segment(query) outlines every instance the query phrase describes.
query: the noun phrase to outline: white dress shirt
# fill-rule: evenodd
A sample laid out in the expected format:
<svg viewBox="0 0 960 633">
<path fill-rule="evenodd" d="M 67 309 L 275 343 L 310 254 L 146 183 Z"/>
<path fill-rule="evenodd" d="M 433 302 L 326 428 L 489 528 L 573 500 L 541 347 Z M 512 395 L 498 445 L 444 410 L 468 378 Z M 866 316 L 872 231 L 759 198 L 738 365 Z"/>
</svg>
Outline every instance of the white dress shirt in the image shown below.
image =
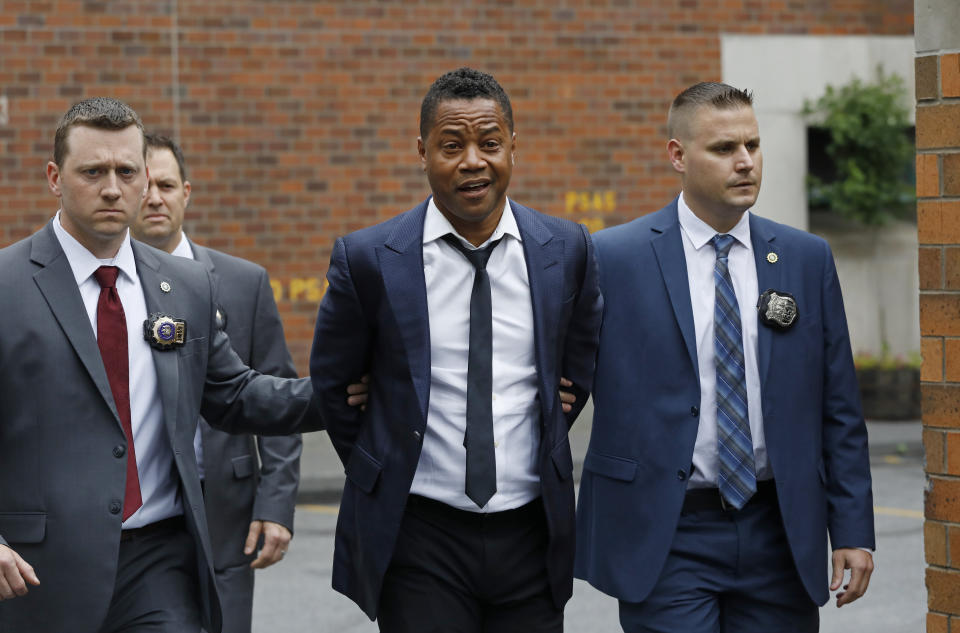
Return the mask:
<svg viewBox="0 0 960 633">
<path fill-rule="evenodd" d="M 714 320 L 715 286 L 713 274 L 717 253 L 710 241 L 718 232 L 692 213 L 681 194 L 678 203 L 678 213 L 687 268 L 688 282 L 693 312 L 701 393 L 699 428 L 693 456 L 694 469 L 689 481 L 690 488 L 717 487 L 718 463 L 716 396 L 716 375 L 714 345 Z M 728 254 L 728 269 L 737 298 L 742 326 L 749 422 L 753 443 L 757 480 L 772 479 L 764 438 L 757 349 L 758 319 L 755 307 L 759 294 L 755 260 L 751 241 L 748 210 L 728 234 L 736 238 Z"/>
<path fill-rule="evenodd" d="M 101 265 L 116 266 L 121 270 L 116 283 L 126 320 L 128 343 L 131 424 L 143 505 L 122 524 L 124 529 L 136 528 L 183 513 L 179 492 L 179 480 L 174 474 L 173 455 L 163 420 L 163 410 L 158 390 L 157 376 L 150 346 L 143 337 L 143 324 L 147 316 L 147 309 L 128 232 L 115 258 L 105 260 L 98 259 L 61 226 L 59 211 L 53 224 L 55 233 L 71 267 L 95 337 L 97 332 L 97 306 L 101 289 L 93 274 Z"/>
<path fill-rule="evenodd" d="M 522 239 L 508 200 L 495 232 L 482 246 L 503 237 L 503 241 L 492 252 L 487 267 L 491 288 L 492 316 L 493 421 L 497 491 L 482 510 L 465 494 L 466 453 L 463 445 L 466 420 L 467 371 L 469 344 L 470 304 L 475 269 L 462 253 L 440 238 L 453 233 L 469 249 L 475 248 L 456 232 L 431 199 L 427 208 L 422 241 L 423 262 L 429 316 L 431 379 L 426 431 L 411 492 L 443 502 L 458 509 L 477 512 L 495 512 L 520 507 L 541 494 L 537 462 L 540 439 L 540 404 L 537 394 L 537 377 L 534 354 L 533 311 Z"/>
</svg>

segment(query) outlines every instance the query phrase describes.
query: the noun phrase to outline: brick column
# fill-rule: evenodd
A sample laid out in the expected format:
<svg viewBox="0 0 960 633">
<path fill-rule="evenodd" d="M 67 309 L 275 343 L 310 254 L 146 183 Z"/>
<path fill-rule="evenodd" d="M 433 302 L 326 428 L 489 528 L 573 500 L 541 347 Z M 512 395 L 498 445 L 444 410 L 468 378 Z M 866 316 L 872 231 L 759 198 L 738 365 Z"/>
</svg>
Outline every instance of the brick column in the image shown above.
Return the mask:
<svg viewBox="0 0 960 633">
<path fill-rule="evenodd" d="M 920 318 L 923 360 L 922 372 L 923 432 L 928 482 L 925 498 L 925 520 L 924 532 L 928 602 L 927 633 L 960 633 L 960 53 L 960 5 L 954 0 L 915 0 L 916 49 L 916 109 L 917 179 L 920 287 Z"/>
</svg>

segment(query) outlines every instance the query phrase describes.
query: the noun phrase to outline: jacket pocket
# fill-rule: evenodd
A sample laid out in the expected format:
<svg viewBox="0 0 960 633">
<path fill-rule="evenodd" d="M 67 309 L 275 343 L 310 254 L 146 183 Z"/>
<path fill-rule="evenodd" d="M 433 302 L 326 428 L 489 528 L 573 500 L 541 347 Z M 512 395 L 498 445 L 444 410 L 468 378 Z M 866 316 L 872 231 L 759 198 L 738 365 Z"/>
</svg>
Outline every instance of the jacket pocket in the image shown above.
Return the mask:
<svg viewBox="0 0 960 633">
<path fill-rule="evenodd" d="M 634 481 L 636 474 L 637 464 L 634 460 L 595 453 L 588 453 L 585 458 L 584 465 L 585 469 L 602 476 L 623 481 Z"/>
<path fill-rule="evenodd" d="M 235 479 L 243 479 L 252 476 L 254 471 L 253 463 L 253 459 L 251 455 L 246 455 L 237 457 L 231 459 L 234 475 Z"/>
<path fill-rule="evenodd" d="M 45 536 L 46 512 L 0 512 L 0 535 L 9 543 L 38 543 L 43 541 Z"/>
<path fill-rule="evenodd" d="M 351 453 L 350 458 L 345 469 L 346 476 L 350 481 L 364 492 L 369 494 L 373 491 L 382 470 L 382 464 L 374 458 L 359 445 L 355 445 Z"/>
</svg>

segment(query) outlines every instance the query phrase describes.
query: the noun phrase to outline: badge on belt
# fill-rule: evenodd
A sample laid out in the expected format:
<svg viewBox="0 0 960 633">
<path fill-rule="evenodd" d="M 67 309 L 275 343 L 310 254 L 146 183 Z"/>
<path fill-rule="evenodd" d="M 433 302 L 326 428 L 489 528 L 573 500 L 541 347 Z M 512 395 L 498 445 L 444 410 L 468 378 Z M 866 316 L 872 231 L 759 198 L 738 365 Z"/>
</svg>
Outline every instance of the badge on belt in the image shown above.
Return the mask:
<svg viewBox="0 0 960 633">
<path fill-rule="evenodd" d="M 154 312 L 144 322 L 144 338 L 153 348 L 163 351 L 172 349 L 176 346 L 180 346 L 184 344 L 186 333 L 186 324 L 184 320 Z"/>
<path fill-rule="evenodd" d="M 766 326 L 780 330 L 786 330 L 794 325 L 799 316 L 797 302 L 791 293 L 769 289 L 760 295 L 757 305 L 759 319 Z"/>
</svg>

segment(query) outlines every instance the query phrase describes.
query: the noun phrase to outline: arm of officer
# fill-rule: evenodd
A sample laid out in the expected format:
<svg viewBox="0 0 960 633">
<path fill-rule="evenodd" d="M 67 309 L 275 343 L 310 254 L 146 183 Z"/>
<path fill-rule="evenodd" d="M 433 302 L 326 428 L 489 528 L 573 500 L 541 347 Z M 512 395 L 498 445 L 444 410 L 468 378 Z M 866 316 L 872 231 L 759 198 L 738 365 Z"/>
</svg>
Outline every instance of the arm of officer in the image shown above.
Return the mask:
<svg viewBox="0 0 960 633">
<path fill-rule="evenodd" d="M 851 569 L 850 579 L 843 591 L 837 594 L 837 605 L 842 606 L 859 598 L 867 589 L 873 568 L 872 554 L 864 549 L 875 549 L 874 517 L 867 432 L 859 401 L 857 383 L 840 287 L 832 254 L 825 243 L 822 288 L 822 318 L 824 335 L 823 384 L 823 456 L 826 484 L 829 535 L 832 548 L 833 575 L 830 588 L 835 591 L 840 588 L 845 569 Z"/>
<path fill-rule="evenodd" d="M 260 465 L 260 477 L 254 501 L 252 518 L 244 548 L 246 554 L 252 554 L 262 534 L 263 545 L 257 557 L 250 565 L 254 568 L 266 568 L 282 559 L 292 540 L 296 499 L 299 482 L 302 439 L 300 433 L 284 436 L 257 436 L 257 443 Z M 251 367 L 262 373 L 287 378 L 295 378 L 297 373 L 285 341 L 283 327 L 266 270 L 261 270 L 251 337 Z"/>
<path fill-rule="evenodd" d="M 217 324 L 213 304 L 215 282 L 208 272 L 211 302 L 207 331 L 209 338 L 205 348 L 207 359 L 205 364 L 199 359 L 182 369 L 189 377 L 199 369 L 204 371 L 200 415 L 216 428 L 231 433 L 247 433 L 276 436 L 324 429 L 320 411 L 308 378 L 296 379 L 265 375 L 245 365 L 233 349 L 228 336 Z"/>
</svg>

